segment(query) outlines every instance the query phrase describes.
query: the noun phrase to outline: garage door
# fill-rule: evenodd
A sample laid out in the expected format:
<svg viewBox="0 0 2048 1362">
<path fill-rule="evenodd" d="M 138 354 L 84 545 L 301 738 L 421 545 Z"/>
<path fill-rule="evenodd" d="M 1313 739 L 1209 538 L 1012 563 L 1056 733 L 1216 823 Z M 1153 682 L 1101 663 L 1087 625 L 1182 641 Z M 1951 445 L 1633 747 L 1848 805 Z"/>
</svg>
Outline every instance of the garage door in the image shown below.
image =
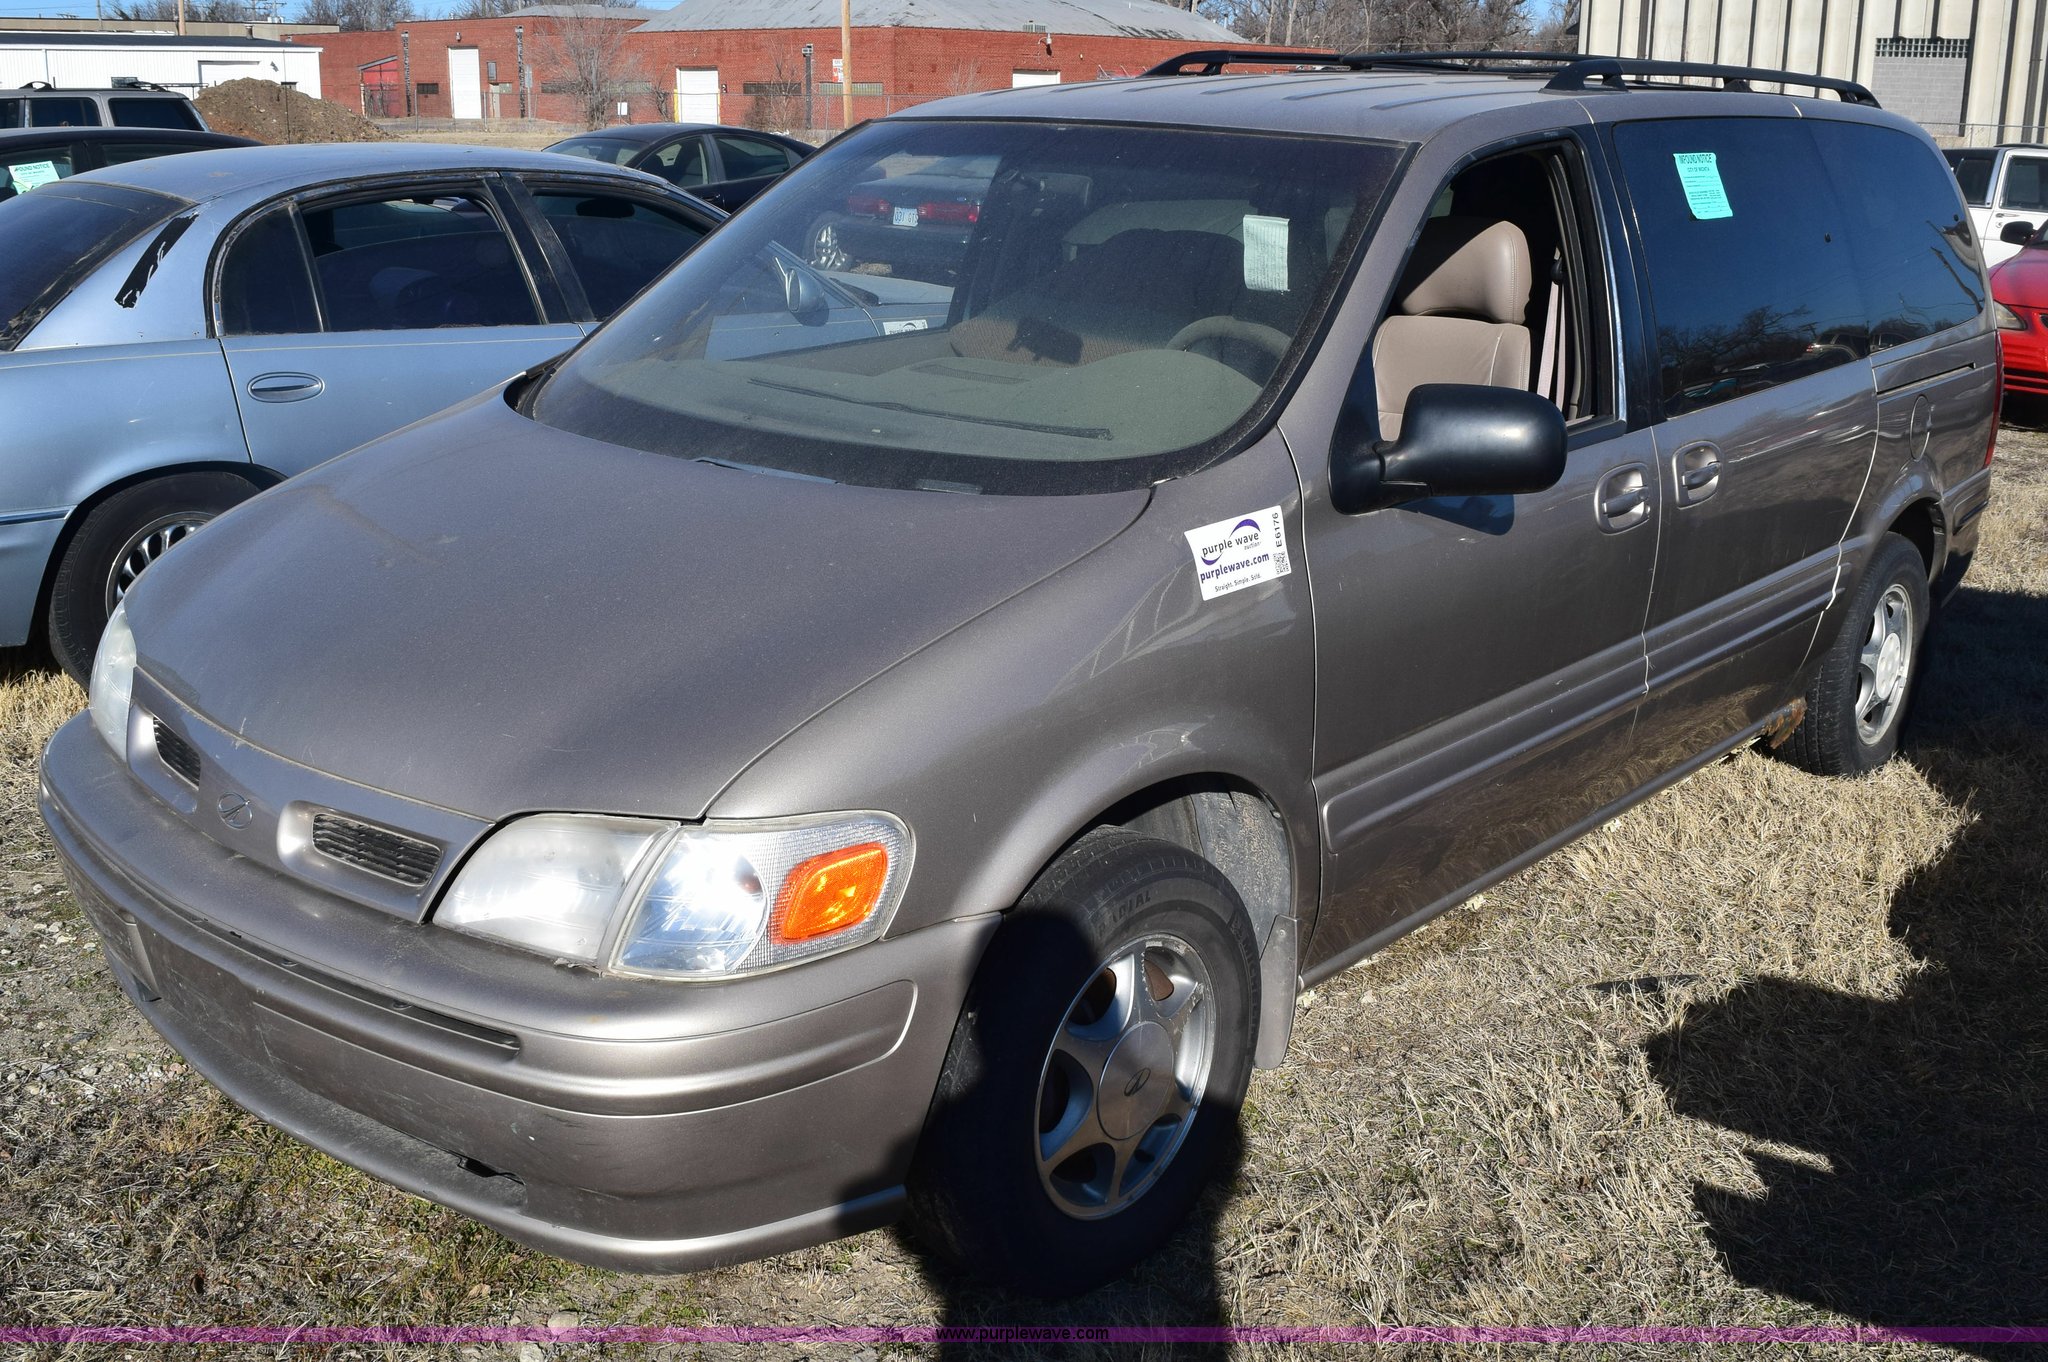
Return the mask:
<svg viewBox="0 0 2048 1362">
<path fill-rule="evenodd" d="M 1056 71 L 1031 71 L 1017 70 L 1013 72 L 1012 84 L 1013 88 L 1057 84 L 1061 82 L 1061 74 Z"/>
<path fill-rule="evenodd" d="M 481 120 L 483 113 L 480 51 L 475 48 L 460 48 L 450 47 L 448 53 L 451 110 L 453 118 Z"/>
<path fill-rule="evenodd" d="M 720 122 L 719 76 L 717 68 L 676 69 L 674 122 L 716 124 Z"/>
</svg>

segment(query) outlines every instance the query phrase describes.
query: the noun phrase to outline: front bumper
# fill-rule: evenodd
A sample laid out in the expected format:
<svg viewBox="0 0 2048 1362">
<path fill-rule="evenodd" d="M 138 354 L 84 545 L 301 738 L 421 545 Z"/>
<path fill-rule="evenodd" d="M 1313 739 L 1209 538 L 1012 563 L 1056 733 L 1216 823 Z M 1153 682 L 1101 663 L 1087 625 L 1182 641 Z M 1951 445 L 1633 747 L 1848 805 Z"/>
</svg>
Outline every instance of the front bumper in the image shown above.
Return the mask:
<svg viewBox="0 0 2048 1362">
<path fill-rule="evenodd" d="M 2048 332 L 2037 310 L 2024 310 L 2013 304 L 2014 309 L 2029 324 L 2024 331 L 1999 330 L 2000 358 L 2006 392 L 2037 396 L 2048 395 Z"/>
<path fill-rule="evenodd" d="M 901 1187 L 965 992 L 996 918 L 960 919 L 770 975 L 711 984 L 609 979 L 337 899 L 229 852 L 172 815 L 115 759 L 81 715 L 58 732 L 44 755 L 42 806 L 78 899 L 96 926 L 121 985 L 168 1042 L 239 1105 L 337 1158 L 548 1252 L 602 1267 L 653 1272 L 696 1270 L 800 1247 L 888 1222 L 901 1207 Z"/>
</svg>

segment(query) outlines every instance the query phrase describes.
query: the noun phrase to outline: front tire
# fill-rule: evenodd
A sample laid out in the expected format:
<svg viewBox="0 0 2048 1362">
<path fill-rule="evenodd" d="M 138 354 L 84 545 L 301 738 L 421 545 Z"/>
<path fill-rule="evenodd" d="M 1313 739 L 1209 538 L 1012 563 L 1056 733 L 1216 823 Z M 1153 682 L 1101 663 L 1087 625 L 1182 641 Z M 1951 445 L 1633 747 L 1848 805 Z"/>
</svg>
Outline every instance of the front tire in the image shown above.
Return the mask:
<svg viewBox="0 0 2048 1362">
<path fill-rule="evenodd" d="M 1887 534 L 1877 549 L 1839 633 L 1824 656 L 1807 694 L 1807 714 L 1780 752 L 1794 763 L 1819 775 L 1860 775 L 1888 761 L 1896 752 L 1911 691 L 1918 674 L 1919 651 L 1931 609 L 1927 569 L 1918 549 L 1901 535 Z"/>
<path fill-rule="evenodd" d="M 144 570 L 217 515 L 253 495 L 257 489 L 243 479 L 228 473 L 188 473 L 165 476 L 123 490 L 90 511 L 67 546 L 52 584 L 46 625 L 52 654 L 66 672 L 82 685 L 87 684 L 98 642 L 115 605 Z"/>
<path fill-rule="evenodd" d="M 1118 829 L 1101 829 L 1081 839 L 1037 880 L 992 941 L 958 1023 L 909 1182 L 910 1218 L 918 1238 L 958 1271 L 1039 1295 L 1069 1295 L 1117 1278 L 1161 1245 L 1189 1214 L 1231 1139 L 1249 1079 L 1259 983 L 1255 944 L 1241 901 L 1227 879 L 1204 859 L 1173 844 Z"/>
</svg>

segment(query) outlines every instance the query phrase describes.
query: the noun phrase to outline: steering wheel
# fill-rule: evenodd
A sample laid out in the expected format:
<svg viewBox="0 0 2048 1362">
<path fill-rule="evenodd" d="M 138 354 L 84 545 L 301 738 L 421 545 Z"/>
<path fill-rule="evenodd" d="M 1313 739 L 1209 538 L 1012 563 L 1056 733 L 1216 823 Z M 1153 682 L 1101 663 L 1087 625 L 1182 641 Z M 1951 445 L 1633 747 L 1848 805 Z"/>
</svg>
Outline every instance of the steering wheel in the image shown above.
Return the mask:
<svg viewBox="0 0 2048 1362">
<path fill-rule="evenodd" d="M 1268 350 L 1276 359 L 1283 357 L 1291 344 L 1291 338 L 1276 328 L 1243 320 L 1226 314 L 1216 314 L 1196 320 L 1183 327 L 1168 340 L 1165 347 L 1170 350 L 1186 350 L 1195 344 L 1208 339 L 1234 339 Z"/>
</svg>

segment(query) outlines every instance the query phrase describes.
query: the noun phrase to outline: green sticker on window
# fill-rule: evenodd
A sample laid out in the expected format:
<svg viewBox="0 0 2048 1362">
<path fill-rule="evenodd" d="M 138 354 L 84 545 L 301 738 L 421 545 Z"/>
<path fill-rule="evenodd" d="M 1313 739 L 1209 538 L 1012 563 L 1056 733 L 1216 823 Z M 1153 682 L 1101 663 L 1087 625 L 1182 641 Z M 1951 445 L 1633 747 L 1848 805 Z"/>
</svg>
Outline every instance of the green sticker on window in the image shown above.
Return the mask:
<svg viewBox="0 0 2048 1362">
<path fill-rule="evenodd" d="M 1733 211 L 1718 170 L 1716 154 L 1712 152 L 1681 152 L 1672 154 L 1693 218 L 1700 220 L 1720 219 L 1733 217 Z"/>
</svg>

